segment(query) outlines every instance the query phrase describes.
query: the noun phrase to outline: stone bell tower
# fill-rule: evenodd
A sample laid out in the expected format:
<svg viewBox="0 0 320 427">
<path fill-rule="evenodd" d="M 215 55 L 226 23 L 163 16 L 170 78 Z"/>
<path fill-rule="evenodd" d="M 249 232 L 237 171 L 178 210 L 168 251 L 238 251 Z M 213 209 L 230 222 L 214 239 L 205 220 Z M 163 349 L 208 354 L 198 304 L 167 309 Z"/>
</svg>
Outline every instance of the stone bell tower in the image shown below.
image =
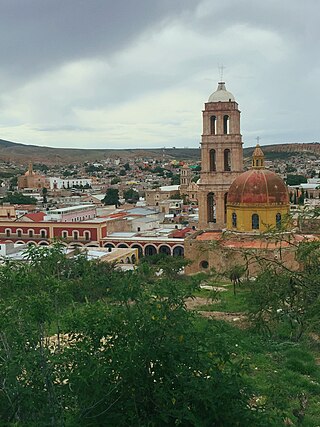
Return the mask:
<svg viewBox="0 0 320 427">
<path fill-rule="evenodd" d="M 203 129 L 201 145 L 201 165 L 202 167 L 199 185 L 198 199 L 199 207 L 199 227 L 203 229 L 223 229 L 226 225 L 226 204 L 228 191 L 230 186 L 234 180 L 243 170 L 243 161 L 242 136 L 240 133 L 240 111 L 233 95 L 227 91 L 224 82 L 219 82 L 217 90 L 210 96 L 203 112 Z"/>
</svg>

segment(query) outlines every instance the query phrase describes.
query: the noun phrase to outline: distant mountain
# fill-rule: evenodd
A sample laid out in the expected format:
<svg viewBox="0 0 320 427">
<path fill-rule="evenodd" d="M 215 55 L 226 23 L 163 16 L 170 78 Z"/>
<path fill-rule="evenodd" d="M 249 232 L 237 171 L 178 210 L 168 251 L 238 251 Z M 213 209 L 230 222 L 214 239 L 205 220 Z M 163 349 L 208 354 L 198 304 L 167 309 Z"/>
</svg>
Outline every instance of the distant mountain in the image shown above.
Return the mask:
<svg viewBox="0 0 320 427">
<path fill-rule="evenodd" d="M 124 159 L 137 158 L 152 158 L 160 160 L 162 157 L 180 160 L 200 161 L 200 149 L 196 148 L 170 148 L 148 149 L 85 149 L 55 148 L 17 143 L 0 139 L 0 160 L 5 161 L 10 161 L 19 164 L 25 164 L 31 161 L 35 163 L 57 164 L 81 163 L 86 162 L 101 161 L 108 158 L 120 158 Z M 262 148 L 267 157 L 273 158 L 277 156 L 275 153 L 279 153 L 279 157 L 283 158 L 287 156 L 285 153 L 289 156 L 295 153 L 307 152 L 311 153 L 320 154 L 320 143 L 317 142 L 313 143 L 299 143 L 279 144 L 263 146 Z M 248 157 L 252 155 L 254 147 L 244 148 L 244 157 Z"/>
<path fill-rule="evenodd" d="M 81 163 L 87 161 L 100 161 L 109 158 L 120 158 L 124 159 L 137 158 L 151 158 L 160 159 L 164 157 L 175 159 L 196 160 L 200 159 L 200 149 L 176 148 L 146 149 L 86 149 L 56 148 L 21 144 L 0 139 L 0 160 L 24 164 L 30 161 L 35 163 L 58 164 Z"/>
</svg>

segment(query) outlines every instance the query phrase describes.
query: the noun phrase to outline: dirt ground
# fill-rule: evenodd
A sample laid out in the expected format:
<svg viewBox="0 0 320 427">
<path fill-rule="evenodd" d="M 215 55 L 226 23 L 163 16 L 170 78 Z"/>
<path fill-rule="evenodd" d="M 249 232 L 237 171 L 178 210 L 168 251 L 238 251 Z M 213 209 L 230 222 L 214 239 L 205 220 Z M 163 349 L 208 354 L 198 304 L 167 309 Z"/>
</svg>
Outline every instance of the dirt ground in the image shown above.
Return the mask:
<svg viewBox="0 0 320 427">
<path fill-rule="evenodd" d="M 235 312 L 206 311 L 197 311 L 200 315 L 206 318 L 212 318 L 229 322 L 234 324 L 241 328 L 244 328 L 248 326 L 248 321 L 246 317 L 243 313 Z M 191 310 L 197 310 L 197 307 L 212 304 L 219 302 L 220 301 L 212 301 L 211 299 L 200 297 L 195 297 L 193 298 L 188 298 L 186 301 L 187 308 Z"/>
</svg>

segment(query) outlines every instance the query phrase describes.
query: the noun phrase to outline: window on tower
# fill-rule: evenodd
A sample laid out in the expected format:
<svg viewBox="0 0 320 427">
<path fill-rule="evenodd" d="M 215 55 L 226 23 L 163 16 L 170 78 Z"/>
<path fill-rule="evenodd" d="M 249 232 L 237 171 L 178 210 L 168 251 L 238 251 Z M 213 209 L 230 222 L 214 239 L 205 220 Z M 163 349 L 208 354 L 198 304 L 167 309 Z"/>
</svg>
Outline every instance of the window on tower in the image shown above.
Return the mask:
<svg viewBox="0 0 320 427">
<path fill-rule="evenodd" d="M 210 133 L 211 135 L 215 135 L 216 133 L 216 116 L 211 116 L 210 119 Z"/>
<path fill-rule="evenodd" d="M 224 171 L 231 171 L 231 154 L 230 149 L 225 149 L 224 152 Z"/>
<path fill-rule="evenodd" d="M 277 213 L 276 216 L 276 226 L 277 228 L 281 228 L 281 222 L 282 220 L 281 213 Z"/>
<path fill-rule="evenodd" d="M 229 117 L 228 115 L 224 115 L 223 120 L 223 128 L 224 134 L 229 134 Z"/>
<path fill-rule="evenodd" d="M 211 172 L 216 171 L 216 153 L 214 149 L 211 149 L 210 152 L 210 170 Z"/>
</svg>

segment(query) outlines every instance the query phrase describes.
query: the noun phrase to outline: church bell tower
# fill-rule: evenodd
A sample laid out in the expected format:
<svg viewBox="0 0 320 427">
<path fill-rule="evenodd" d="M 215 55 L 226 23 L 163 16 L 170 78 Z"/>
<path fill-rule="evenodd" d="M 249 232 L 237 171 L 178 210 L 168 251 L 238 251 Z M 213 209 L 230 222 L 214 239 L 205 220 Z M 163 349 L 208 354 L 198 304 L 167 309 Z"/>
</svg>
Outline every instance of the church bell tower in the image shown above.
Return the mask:
<svg viewBox="0 0 320 427">
<path fill-rule="evenodd" d="M 199 227 L 203 229 L 213 229 L 220 230 L 226 227 L 226 204 L 228 191 L 230 186 L 234 180 L 243 170 L 243 161 L 242 136 L 240 133 L 240 111 L 233 95 L 227 91 L 224 82 L 219 82 L 217 90 L 210 96 L 203 112 L 203 129 L 201 145 L 201 163 L 202 167 L 199 185 L 198 199 L 199 205 Z"/>
</svg>

